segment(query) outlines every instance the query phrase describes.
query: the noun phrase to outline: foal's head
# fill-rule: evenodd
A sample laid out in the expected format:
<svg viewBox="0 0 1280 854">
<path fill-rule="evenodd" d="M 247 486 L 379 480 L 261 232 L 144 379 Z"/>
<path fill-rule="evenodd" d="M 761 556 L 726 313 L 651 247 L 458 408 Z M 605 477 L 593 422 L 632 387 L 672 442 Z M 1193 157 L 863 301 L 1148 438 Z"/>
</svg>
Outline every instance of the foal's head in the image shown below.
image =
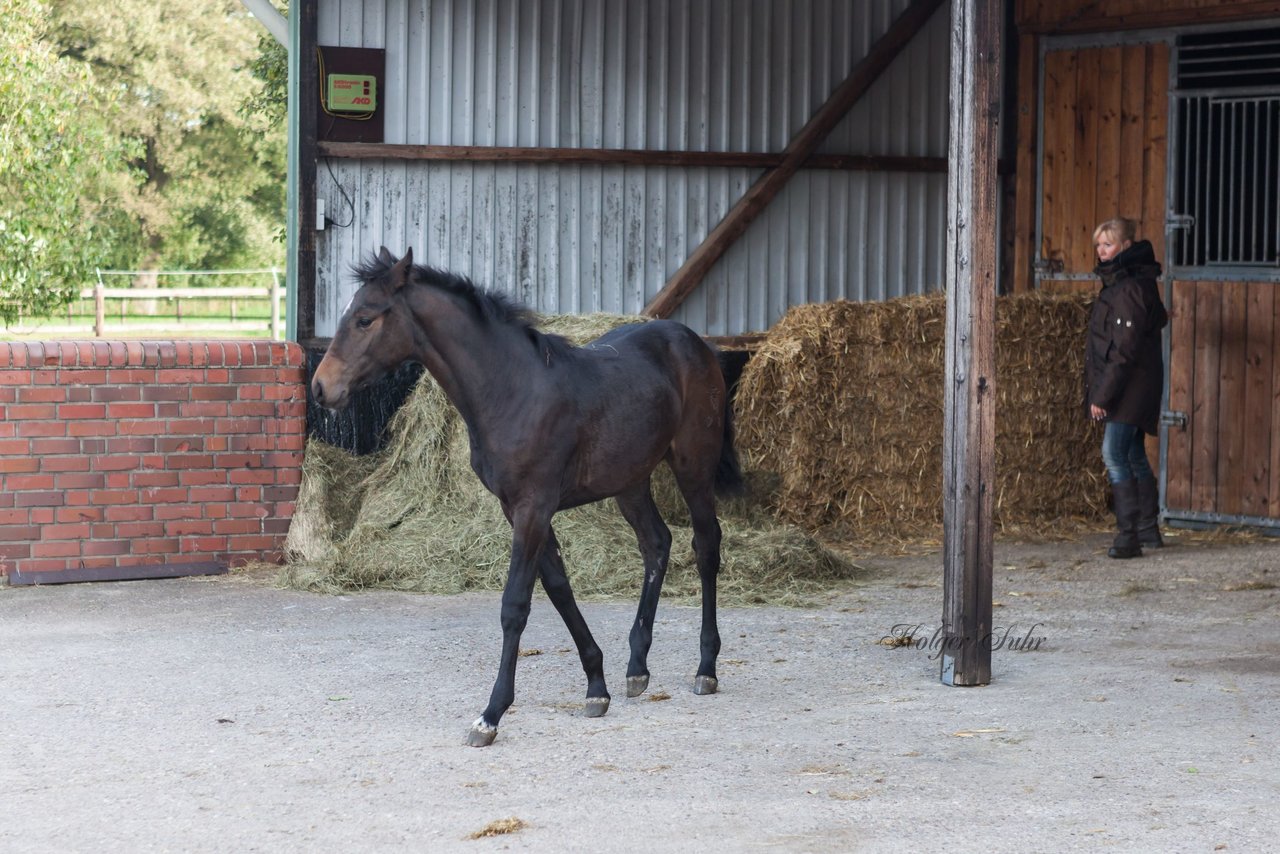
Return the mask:
<svg viewBox="0 0 1280 854">
<path fill-rule="evenodd" d="M 338 323 L 337 330 L 312 380 L 311 388 L 315 401 L 328 408 L 339 409 L 345 405 L 351 393 L 377 380 L 414 356 L 414 321 L 403 292 L 413 273 L 412 250 L 408 249 L 403 257 L 397 261 L 384 246 L 375 261 L 358 269 L 357 274 L 362 282 Z"/>
</svg>

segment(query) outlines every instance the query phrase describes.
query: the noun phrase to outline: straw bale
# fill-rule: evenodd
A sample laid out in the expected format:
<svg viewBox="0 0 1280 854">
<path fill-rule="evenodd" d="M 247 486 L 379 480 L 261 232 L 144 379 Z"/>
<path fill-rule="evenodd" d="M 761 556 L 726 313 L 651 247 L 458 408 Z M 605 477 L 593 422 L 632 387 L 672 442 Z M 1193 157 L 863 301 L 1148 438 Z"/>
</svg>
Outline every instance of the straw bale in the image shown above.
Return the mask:
<svg viewBox="0 0 1280 854">
<path fill-rule="evenodd" d="M 736 400 L 740 447 L 751 468 L 776 474 L 778 485 L 772 499 L 780 516 L 813 531 L 870 542 L 902 541 L 941 533 L 943 382 L 946 309 L 945 296 L 937 294 L 875 303 L 836 302 L 793 307 L 773 329 L 744 369 Z M 1060 520 L 1096 521 L 1103 510 L 1104 492 L 1099 466 L 1087 464 L 1098 456 L 1099 430 L 1080 415 L 1083 342 L 1089 298 L 1078 295 L 1054 297 L 1036 295 L 999 298 L 997 305 L 996 364 L 996 523 L 1003 526 L 1043 527 Z"/>
<path fill-rule="evenodd" d="M 465 425 L 436 383 L 426 373 L 389 426 L 390 439 L 386 449 L 370 457 L 354 457 L 313 440 L 308 443 L 303 468 L 303 486 L 287 543 L 284 583 L 329 591 L 377 587 L 439 592 L 503 588 L 511 545 L 510 528 L 496 499 L 485 490 L 470 468 L 470 447 Z M 749 496 L 722 503 L 722 567 L 718 584 L 722 603 L 799 603 L 826 588 L 833 580 L 851 577 L 853 567 L 801 530 L 777 521 Z M 558 513 L 553 523 L 577 597 L 638 596 L 643 572 L 634 534 L 611 500 Z M 700 594 L 687 511 L 665 464 L 655 472 L 653 487 L 656 502 L 673 531 L 673 547 L 664 595 L 692 599 Z M 620 324 L 642 319 L 609 315 L 545 320 L 543 328 L 582 343 Z M 748 483 L 762 482 L 748 472 Z"/>
</svg>

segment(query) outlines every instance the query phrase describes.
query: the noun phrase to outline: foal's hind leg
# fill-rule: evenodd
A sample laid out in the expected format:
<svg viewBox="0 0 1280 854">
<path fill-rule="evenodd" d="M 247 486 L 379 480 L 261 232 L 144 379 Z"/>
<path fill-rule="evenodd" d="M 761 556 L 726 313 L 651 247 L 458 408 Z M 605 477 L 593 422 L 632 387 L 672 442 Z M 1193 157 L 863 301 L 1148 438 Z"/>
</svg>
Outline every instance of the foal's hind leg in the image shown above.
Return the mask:
<svg viewBox="0 0 1280 854">
<path fill-rule="evenodd" d="M 545 591 L 565 623 L 577 647 L 588 682 L 585 712 L 587 717 L 602 717 L 610 707 L 610 697 L 605 683 L 602 652 L 594 640 L 585 620 L 577 605 L 562 561 L 558 542 L 552 529 L 544 546 L 539 566 L 539 573 Z"/>
<path fill-rule="evenodd" d="M 717 578 L 720 566 L 721 529 L 716 515 L 714 493 L 709 479 L 695 487 L 686 485 L 677 474 L 677 479 L 690 511 L 693 530 L 693 544 L 701 583 L 702 623 L 700 638 L 700 661 L 694 684 L 694 694 L 711 694 L 717 692 L 716 662 L 721 645 L 717 622 Z"/>
<path fill-rule="evenodd" d="M 652 498 L 649 481 L 617 496 L 616 501 L 624 517 L 635 531 L 644 564 L 644 579 L 636 619 L 630 634 L 631 657 L 627 668 L 627 692 L 629 697 L 638 696 L 647 689 L 649 678 L 647 658 L 652 642 L 652 631 L 659 598 L 669 559 L 671 539 L 670 531 L 662 519 Z"/>
</svg>

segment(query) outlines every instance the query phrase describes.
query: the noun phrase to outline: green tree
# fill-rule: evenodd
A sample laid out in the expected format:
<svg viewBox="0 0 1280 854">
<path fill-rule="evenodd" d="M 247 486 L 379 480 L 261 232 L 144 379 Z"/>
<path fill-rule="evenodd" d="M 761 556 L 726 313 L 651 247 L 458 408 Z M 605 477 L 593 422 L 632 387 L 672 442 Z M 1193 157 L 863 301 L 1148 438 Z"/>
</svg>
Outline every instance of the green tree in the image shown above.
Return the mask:
<svg viewBox="0 0 1280 854">
<path fill-rule="evenodd" d="M 118 199 L 142 235 L 131 267 L 208 268 L 278 264 L 284 259 L 281 234 L 285 205 L 285 126 L 273 116 L 242 107 L 262 89 L 249 67 L 256 56 L 261 27 L 237 0 L 114 0 L 109 5 L 78 0 L 51 0 L 54 16 L 52 36 L 65 56 L 85 64 L 101 87 L 120 94 L 116 104 L 98 114 L 118 138 L 136 140 L 139 154 L 134 165 L 144 178 L 134 191 Z"/>
<path fill-rule="evenodd" d="M 135 148 L 115 135 L 101 116 L 112 109 L 113 98 L 96 87 L 87 69 L 59 56 L 43 38 L 42 25 L 49 11 L 41 0 L 0 0 L 0 14 L 6 25 L 0 29 L 0 316 L 9 321 L 22 314 L 44 313 L 71 300 L 94 267 L 121 260 L 120 246 L 128 246 L 137 234 L 128 216 L 105 200 L 133 191 L 134 185 L 125 160 L 138 154 Z"/>
<path fill-rule="evenodd" d="M 259 37 L 257 54 L 249 64 L 249 72 L 261 85 L 260 90 L 248 99 L 242 107 L 242 112 L 257 115 L 272 123 L 283 125 L 287 118 L 288 76 L 288 50 L 267 33 Z M 277 0 L 273 4 L 288 17 L 288 3 Z"/>
<path fill-rule="evenodd" d="M 288 90 L 288 49 L 267 32 L 259 34 L 257 53 L 248 64 L 248 72 L 259 85 L 259 89 L 243 102 L 240 108 L 241 115 L 274 128 L 284 129 L 284 135 L 279 138 L 279 144 L 287 146 Z M 285 217 L 282 213 L 276 236 L 282 246 L 287 238 Z M 285 0 L 273 0 L 273 4 L 287 17 L 289 3 Z M 287 160 L 287 154 L 282 151 L 279 156 L 282 162 Z M 285 203 L 283 197 L 280 201 L 282 211 Z"/>
<path fill-rule="evenodd" d="M 6 26 L 0 33 L 0 312 L 7 321 L 22 313 L 46 313 L 71 299 L 97 268 L 265 266 L 283 261 L 286 127 L 265 91 L 271 87 L 272 62 L 284 74 L 283 54 L 266 60 L 259 46 L 260 27 L 236 0 L 116 0 L 108 5 L 71 0 L 0 0 Z"/>
</svg>

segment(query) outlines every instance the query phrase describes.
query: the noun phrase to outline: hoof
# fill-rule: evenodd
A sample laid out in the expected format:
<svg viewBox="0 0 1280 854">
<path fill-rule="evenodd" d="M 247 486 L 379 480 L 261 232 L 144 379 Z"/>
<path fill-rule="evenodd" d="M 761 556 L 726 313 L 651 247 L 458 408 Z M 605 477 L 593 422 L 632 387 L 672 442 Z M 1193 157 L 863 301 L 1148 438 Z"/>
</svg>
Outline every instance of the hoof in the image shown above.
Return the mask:
<svg viewBox="0 0 1280 854">
<path fill-rule="evenodd" d="M 586 699 L 585 712 L 586 717 L 593 718 L 604 716 L 608 710 L 610 703 L 610 697 L 590 697 Z"/>
<path fill-rule="evenodd" d="M 718 681 L 716 677 L 710 676 L 699 675 L 695 677 L 694 689 L 694 693 L 698 695 L 706 695 L 718 693 Z"/>
<path fill-rule="evenodd" d="M 497 728 L 489 725 L 484 722 L 483 718 L 479 718 L 473 724 L 468 734 L 467 742 L 469 746 L 476 747 L 486 747 L 491 745 L 496 738 L 497 732 Z"/>
<path fill-rule="evenodd" d="M 649 681 L 649 674 L 634 676 L 627 676 L 627 697 L 632 698 L 639 696 L 647 689 Z"/>
</svg>

